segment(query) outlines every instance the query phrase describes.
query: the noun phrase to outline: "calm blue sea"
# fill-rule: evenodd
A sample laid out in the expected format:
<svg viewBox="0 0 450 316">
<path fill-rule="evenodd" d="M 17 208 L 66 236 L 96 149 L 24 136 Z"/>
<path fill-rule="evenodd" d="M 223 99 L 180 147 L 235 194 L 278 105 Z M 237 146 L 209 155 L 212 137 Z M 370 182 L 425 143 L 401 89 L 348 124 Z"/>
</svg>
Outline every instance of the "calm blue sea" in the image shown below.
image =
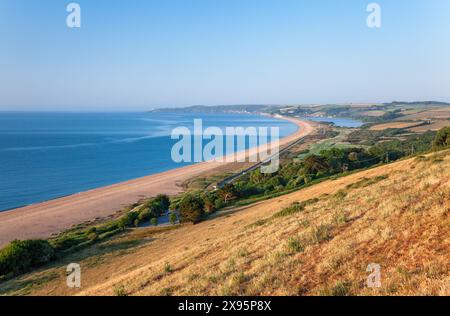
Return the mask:
<svg viewBox="0 0 450 316">
<path fill-rule="evenodd" d="M 170 138 L 172 129 L 179 126 L 185 126 L 192 130 L 193 120 L 202 117 L 204 127 L 213 126 L 223 127 L 272 126 L 280 127 L 280 136 L 285 136 L 295 132 L 297 128 L 294 124 L 281 120 L 255 115 L 229 114 L 121 113 L 94 113 L 84 114 L 50 113 L 0 113 L 0 210 L 5 210 L 39 202 L 172 169 L 186 165 L 173 162 L 171 158 L 171 148 L 177 141 Z"/>
<path fill-rule="evenodd" d="M 349 118 L 343 118 L 335 117 L 337 118 L 325 117 L 306 117 L 305 120 L 315 121 L 319 122 L 323 122 L 334 123 L 335 126 L 341 127 L 356 128 L 360 127 L 365 124 L 361 121 L 356 120 Z"/>
</svg>

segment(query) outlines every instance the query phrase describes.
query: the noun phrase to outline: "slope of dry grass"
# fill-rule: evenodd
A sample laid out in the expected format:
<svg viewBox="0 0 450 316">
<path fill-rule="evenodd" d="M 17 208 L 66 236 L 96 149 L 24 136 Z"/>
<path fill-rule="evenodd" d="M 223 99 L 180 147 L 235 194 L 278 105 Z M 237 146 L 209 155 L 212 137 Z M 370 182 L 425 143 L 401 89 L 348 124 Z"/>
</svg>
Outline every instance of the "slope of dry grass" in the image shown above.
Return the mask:
<svg viewBox="0 0 450 316">
<path fill-rule="evenodd" d="M 11 294 L 113 295 L 119 291 L 132 295 L 369 295 L 450 295 L 450 156 L 448 151 L 435 156 L 411 159 L 365 171 L 332 181 L 327 181 L 291 194 L 219 215 L 215 218 L 195 226 L 184 226 L 178 229 L 140 229 L 104 244 L 99 245 L 67 258 L 62 262 L 0 285 L 0 292 Z M 65 285 L 65 264 L 78 261 L 82 267 L 82 290 L 68 289 Z M 367 267 L 371 262 L 381 265 L 381 288 L 366 288 Z M 296 205 L 286 210 L 293 203 L 307 201 L 305 208 Z"/>
<path fill-rule="evenodd" d="M 419 133 L 430 131 L 437 131 L 447 126 L 450 126 L 450 120 L 435 120 L 430 124 L 428 124 L 410 128 L 408 130 Z"/>
<path fill-rule="evenodd" d="M 393 129 L 395 128 L 400 129 L 411 128 L 416 126 L 422 123 L 423 122 L 388 122 L 390 123 L 385 123 L 372 126 L 369 130 L 378 131 L 389 129 Z"/>
<path fill-rule="evenodd" d="M 439 108 L 428 110 L 422 111 L 401 117 L 396 120 L 402 121 L 400 120 L 417 120 L 438 119 L 446 119 L 450 118 L 450 107 L 442 107 L 444 108 Z"/>
</svg>

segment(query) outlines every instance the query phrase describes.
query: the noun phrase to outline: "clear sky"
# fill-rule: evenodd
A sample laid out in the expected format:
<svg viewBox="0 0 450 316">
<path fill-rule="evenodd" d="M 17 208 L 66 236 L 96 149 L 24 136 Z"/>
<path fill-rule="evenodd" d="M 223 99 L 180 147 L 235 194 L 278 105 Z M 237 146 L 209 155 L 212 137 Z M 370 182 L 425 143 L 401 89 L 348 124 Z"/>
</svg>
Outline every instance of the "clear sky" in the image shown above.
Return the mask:
<svg viewBox="0 0 450 316">
<path fill-rule="evenodd" d="M 69 29 L 66 25 L 66 6 L 72 1 L 54 0 L 0 0 L 0 110 L 142 110 L 162 106 L 177 106 L 199 104 L 278 104 L 364 102 L 382 102 L 396 100 L 431 100 L 450 101 L 450 0 L 379 0 L 382 10 L 382 28 L 368 29 L 366 6 L 373 1 L 358 0 L 80 0 L 82 25 L 81 29 Z"/>
</svg>

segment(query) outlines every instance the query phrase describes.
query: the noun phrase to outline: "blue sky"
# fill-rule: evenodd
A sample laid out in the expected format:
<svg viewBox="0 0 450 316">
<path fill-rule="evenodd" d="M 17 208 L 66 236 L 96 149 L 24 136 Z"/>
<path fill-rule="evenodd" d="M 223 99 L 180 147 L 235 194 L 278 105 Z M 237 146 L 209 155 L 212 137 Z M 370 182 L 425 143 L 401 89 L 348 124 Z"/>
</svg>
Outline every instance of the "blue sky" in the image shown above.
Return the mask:
<svg viewBox="0 0 450 316">
<path fill-rule="evenodd" d="M 69 29 L 66 25 L 66 6 L 72 1 L 54 0 L 0 0 L 0 110 L 143 110 L 161 106 L 178 106 L 196 104 L 278 104 L 364 102 L 382 102 L 396 100 L 433 100 L 450 101 L 450 0 L 379 0 L 382 10 L 382 29 L 369 29 L 366 24 L 366 6 L 373 1 L 353 0 L 81 0 L 82 29 Z"/>
</svg>

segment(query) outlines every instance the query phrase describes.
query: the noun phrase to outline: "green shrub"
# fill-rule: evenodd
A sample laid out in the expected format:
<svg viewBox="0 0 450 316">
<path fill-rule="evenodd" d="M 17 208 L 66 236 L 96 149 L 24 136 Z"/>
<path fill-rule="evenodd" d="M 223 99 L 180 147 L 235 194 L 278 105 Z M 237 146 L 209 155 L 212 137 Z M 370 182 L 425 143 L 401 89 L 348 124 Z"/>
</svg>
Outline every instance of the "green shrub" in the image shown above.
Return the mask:
<svg viewBox="0 0 450 316">
<path fill-rule="evenodd" d="M 364 178 L 355 183 L 351 184 L 346 186 L 346 189 L 353 189 L 364 188 L 370 186 L 379 182 L 383 180 L 388 179 L 389 176 L 387 175 L 382 175 L 372 178 Z"/>
<path fill-rule="evenodd" d="M 238 252 L 238 256 L 240 257 L 244 257 L 243 258 L 248 256 L 250 254 L 248 250 L 245 248 L 241 248 Z"/>
<path fill-rule="evenodd" d="M 139 212 L 138 219 L 140 222 L 144 222 L 150 220 L 150 219 L 152 215 L 149 208 L 144 208 Z"/>
<path fill-rule="evenodd" d="M 91 235 L 89 234 L 95 233 L 97 232 L 97 228 L 95 227 L 91 227 L 86 231 L 86 235 Z"/>
<path fill-rule="evenodd" d="M 127 292 L 126 291 L 124 286 L 123 285 L 119 285 L 114 288 L 114 292 L 115 296 L 124 297 L 128 296 Z"/>
<path fill-rule="evenodd" d="M 182 222 L 188 222 L 197 223 L 203 218 L 204 214 L 204 204 L 203 200 L 199 197 L 191 194 L 187 194 L 181 200 L 179 205 L 180 217 Z"/>
<path fill-rule="evenodd" d="M 60 252 L 64 251 L 73 247 L 86 240 L 86 238 L 85 237 L 69 235 L 62 235 L 62 236 L 52 240 L 51 242 L 54 250 L 59 253 Z"/>
<path fill-rule="evenodd" d="M 288 241 L 287 247 L 289 252 L 294 254 L 299 252 L 303 252 L 304 251 L 304 247 L 301 242 L 298 238 L 291 237 Z"/>
<path fill-rule="evenodd" d="M 313 243 L 315 244 L 319 244 L 325 241 L 331 240 L 332 238 L 329 226 L 325 225 L 320 225 L 320 226 L 316 228 L 313 230 L 311 238 Z"/>
<path fill-rule="evenodd" d="M 216 210 L 218 210 L 224 207 L 224 203 L 222 199 L 220 198 L 219 198 L 215 200 L 214 205 Z"/>
<path fill-rule="evenodd" d="M 278 218 L 292 215 L 296 213 L 300 212 L 304 210 L 304 205 L 300 203 L 296 202 L 295 202 L 290 206 L 288 207 L 283 209 L 279 212 L 273 215 L 274 218 Z"/>
<path fill-rule="evenodd" d="M 169 209 L 170 205 L 170 199 L 167 195 L 163 194 L 159 194 L 154 200 L 154 202 L 160 206 L 162 210 L 162 211 L 166 211 Z"/>
<path fill-rule="evenodd" d="M 438 131 L 433 142 L 433 148 L 436 150 L 442 149 L 450 147 L 450 126 L 447 126 Z"/>
<path fill-rule="evenodd" d="M 344 190 L 340 190 L 336 193 L 335 193 L 334 197 L 338 200 L 342 200 L 346 197 L 348 193 Z"/>
<path fill-rule="evenodd" d="M 173 272 L 173 270 L 170 264 L 166 262 L 164 265 L 164 271 L 165 273 L 169 273 Z"/>
<path fill-rule="evenodd" d="M 0 251 L 0 276 L 15 275 L 25 272 L 31 268 L 44 264 L 52 260 L 55 254 L 54 250 L 47 240 L 30 240 L 22 241 L 16 240 L 11 243 Z"/>
<path fill-rule="evenodd" d="M 423 155 L 420 155 L 416 157 L 415 160 L 419 162 L 427 161 L 428 159 L 429 158 Z"/>
<path fill-rule="evenodd" d="M 279 212 L 274 214 L 272 218 L 278 218 L 292 215 L 296 213 L 300 212 L 304 210 L 306 206 L 315 204 L 315 203 L 319 202 L 319 198 L 315 198 L 300 202 L 296 202 L 292 203 L 289 207 L 283 209 Z"/>
<path fill-rule="evenodd" d="M 175 225 L 178 219 L 177 214 L 173 212 L 171 214 L 170 212 L 169 219 L 170 223 L 173 225 Z"/>
<path fill-rule="evenodd" d="M 179 209 L 179 205 L 180 201 L 178 200 L 172 200 L 170 204 L 169 209 L 171 211 L 177 211 Z"/>
<path fill-rule="evenodd" d="M 307 200 L 302 203 L 305 206 L 312 205 L 317 203 L 321 200 L 318 198 L 314 198 Z"/>
<path fill-rule="evenodd" d="M 205 207 L 205 211 L 207 214 L 211 214 L 217 211 L 216 202 L 220 197 L 218 196 L 218 192 L 216 191 L 211 191 L 209 192 L 205 192 L 200 195 L 200 196 L 204 202 Z"/>
<path fill-rule="evenodd" d="M 349 296 L 351 291 L 351 284 L 352 283 L 339 281 L 334 286 L 330 288 L 328 287 L 322 290 L 320 293 L 321 296 Z"/>
<path fill-rule="evenodd" d="M 133 211 L 134 212 L 130 212 L 120 218 L 118 222 L 118 227 L 123 230 L 124 230 L 128 227 L 132 226 L 134 223 L 136 219 L 138 219 L 139 214 L 138 213 Z"/>
<path fill-rule="evenodd" d="M 150 219 L 152 217 L 158 217 L 160 216 L 171 207 L 169 196 L 161 194 L 154 198 L 149 200 L 145 203 L 144 202 L 143 208 L 140 213 L 142 217 L 141 219 L 146 220 Z"/>
<path fill-rule="evenodd" d="M 102 240 L 113 236 L 123 231 L 119 228 L 114 229 L 116 230 L 111 230 L 101 234 L 100 236 L 99 234 L 99 238 Z"/>
<path fill-rule="evenodd" d="M 344 211 L 338 211 L 340 212 L 336 212 L 333 217 L 333 222 L 338 225 L 342 225 L 348 222 L 348 216 L 346 212 Z"/>
<path fill-rule="evenodd" d="M 157 226 L 158 224 L 158 218 L 154 217 L 155 218 L 152 218 L 150 222 L 153 226 Z"/>
<path fill-rule="evenodd" d="M 87 236 L 88 239 L 92 241 L 94 241 L 98 240 L 98 236 L 99 237 L 97 233 L 95 231 L 90 233 Z"/>
</svg>

